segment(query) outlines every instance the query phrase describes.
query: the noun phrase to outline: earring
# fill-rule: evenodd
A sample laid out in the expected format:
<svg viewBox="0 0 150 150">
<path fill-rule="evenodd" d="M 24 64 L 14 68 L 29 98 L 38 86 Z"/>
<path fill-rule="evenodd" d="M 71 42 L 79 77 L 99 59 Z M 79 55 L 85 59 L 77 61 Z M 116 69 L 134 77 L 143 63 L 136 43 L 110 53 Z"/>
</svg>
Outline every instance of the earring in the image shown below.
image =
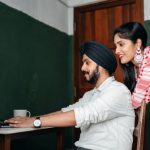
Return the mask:
<svg viewBox="0 0 150 150">
<path fill-rule="evenodd" d="M 136 49 L 136 53 L 134 57 L 134 61 L 139 64 L 141 64 L 143 59 L 142 52 L 141 54 L 141 50 L 142 49 L 138 48 Z"/>
</svg>

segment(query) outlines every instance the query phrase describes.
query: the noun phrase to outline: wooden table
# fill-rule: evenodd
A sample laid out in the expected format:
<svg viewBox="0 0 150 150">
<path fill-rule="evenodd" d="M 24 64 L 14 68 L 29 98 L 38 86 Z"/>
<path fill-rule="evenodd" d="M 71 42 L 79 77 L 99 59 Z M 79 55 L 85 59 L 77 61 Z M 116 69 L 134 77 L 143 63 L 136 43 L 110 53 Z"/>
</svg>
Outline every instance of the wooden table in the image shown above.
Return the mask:
<svg viewBox="0 0 150 150">
<path fill-rule="evenodd" d="M 63 128 L 52 128 L 48 127 L 50 128 L 41 128 L 37 129 L 33 128 L 0 128 L 0 150 L 11 150 L 11 141 L 15 139 L 18 139 L 30 137 L 36 135 L 36 136 L 38 135 L 55 132 L 57 135 L 57 146 L 56 144 L 57 149 L 55 150 L 64 150 L 64 139 Z"/>
</svg>

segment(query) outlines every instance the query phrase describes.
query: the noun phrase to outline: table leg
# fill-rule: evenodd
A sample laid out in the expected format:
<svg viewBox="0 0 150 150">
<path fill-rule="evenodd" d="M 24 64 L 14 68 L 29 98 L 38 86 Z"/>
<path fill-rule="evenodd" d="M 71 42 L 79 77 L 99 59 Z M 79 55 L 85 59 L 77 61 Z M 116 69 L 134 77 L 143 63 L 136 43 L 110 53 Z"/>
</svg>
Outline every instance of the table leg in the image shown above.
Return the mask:
<svg viewBox="0 0 150 150">
<path fill-rule="evenodd" d="M 59 129 L 59 131 L 57 131 L 57 150 L 64 150 L 64 134 L 63 129 Z"/>
<path fill-rule="evenodd" d="M 4 135 L 0 137 L 0 150 L 10 150 L 11 148 L 11 139 L 10 135 Z"/>
</svg>

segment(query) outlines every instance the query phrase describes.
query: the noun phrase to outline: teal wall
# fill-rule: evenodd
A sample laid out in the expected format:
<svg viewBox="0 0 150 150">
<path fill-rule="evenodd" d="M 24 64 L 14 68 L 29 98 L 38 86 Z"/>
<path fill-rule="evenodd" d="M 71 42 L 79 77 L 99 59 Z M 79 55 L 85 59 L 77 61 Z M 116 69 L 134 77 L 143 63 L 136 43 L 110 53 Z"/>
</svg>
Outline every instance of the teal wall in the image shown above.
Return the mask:
<svg viewBox="0 0 150 150">
<path fill-rule="evenodd" d="M 148 34 L 148 38 L 147 45 L 150 45 L 150 20 L 146 20 L 145 22 L 144 20 L 144 27 L 145 27 Z"/>
<path fill-rule="evenodd" d="M 150 150 L 150 141 L 149 143 L 150 135 L 150 102 L 147 106 L 146 118 L 145 133 L 145 146 L 144 150 Z M 148 34 L 148 38 L 147 45 L 149 45 L 150 47 L 150 20 L 146 20 L 145 22 L 144 20 L 144 25 Z"/>
<path fill-rule="evenodd" d="M 0 118 L 3 119 L 11 117 L 13 109 L 20 109 L 24 108 L 30 110 L 33 115 L 37 115 L 46 113 L 57 110 L 71 103 L 72 103 L 73 80 L 72 49 L 72 36 L 68 36 L 68 35 L 44 24 L 26 15 L 21 12 L 11 8 L 1 3 L 0 4 Z M 55 135 L 53 135 L 51 139 L 49 136 L 41 136 L 43 142 L 36 142 L 41 139 L 37 137 L 30 139 L 22 140 L 13 142 L 13 146 L 14 150 L 27 149 L 35 149 L 35 145 L 37 150 L 42 148 L 45 150 L 49 149 L 50 145 L 52 150 L 55 150 L 55 141 L 53 141 Z M 71 131 L 73 131 L 69 128 L 65 130 L 67 131 L 67 136 L 72 136 Z M 71 138 L 67 138 L 66 145 L 69 146 L 68 144 L 72 143 Z M 52 140 L 51 144 L 48 143 Z"/>
</svg>

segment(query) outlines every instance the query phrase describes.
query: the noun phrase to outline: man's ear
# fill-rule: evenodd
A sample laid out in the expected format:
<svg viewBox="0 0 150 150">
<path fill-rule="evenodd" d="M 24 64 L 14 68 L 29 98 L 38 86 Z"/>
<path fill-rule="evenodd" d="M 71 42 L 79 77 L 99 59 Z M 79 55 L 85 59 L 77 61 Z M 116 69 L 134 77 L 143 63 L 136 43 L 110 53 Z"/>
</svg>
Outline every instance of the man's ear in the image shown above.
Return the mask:
<svg viewBox="0 0 150 150">
<path fill-rule="evenodd" d="M 99 66 L 99 70 L 101 73 L 104 69 L 102 66 Z"/>
<path fill-rule="evenodd" d="M 99 70 L 102 75 L 102 73 L 109 74 L 107 70 L 101 66 L 99 66 Z"/>
</svg>

